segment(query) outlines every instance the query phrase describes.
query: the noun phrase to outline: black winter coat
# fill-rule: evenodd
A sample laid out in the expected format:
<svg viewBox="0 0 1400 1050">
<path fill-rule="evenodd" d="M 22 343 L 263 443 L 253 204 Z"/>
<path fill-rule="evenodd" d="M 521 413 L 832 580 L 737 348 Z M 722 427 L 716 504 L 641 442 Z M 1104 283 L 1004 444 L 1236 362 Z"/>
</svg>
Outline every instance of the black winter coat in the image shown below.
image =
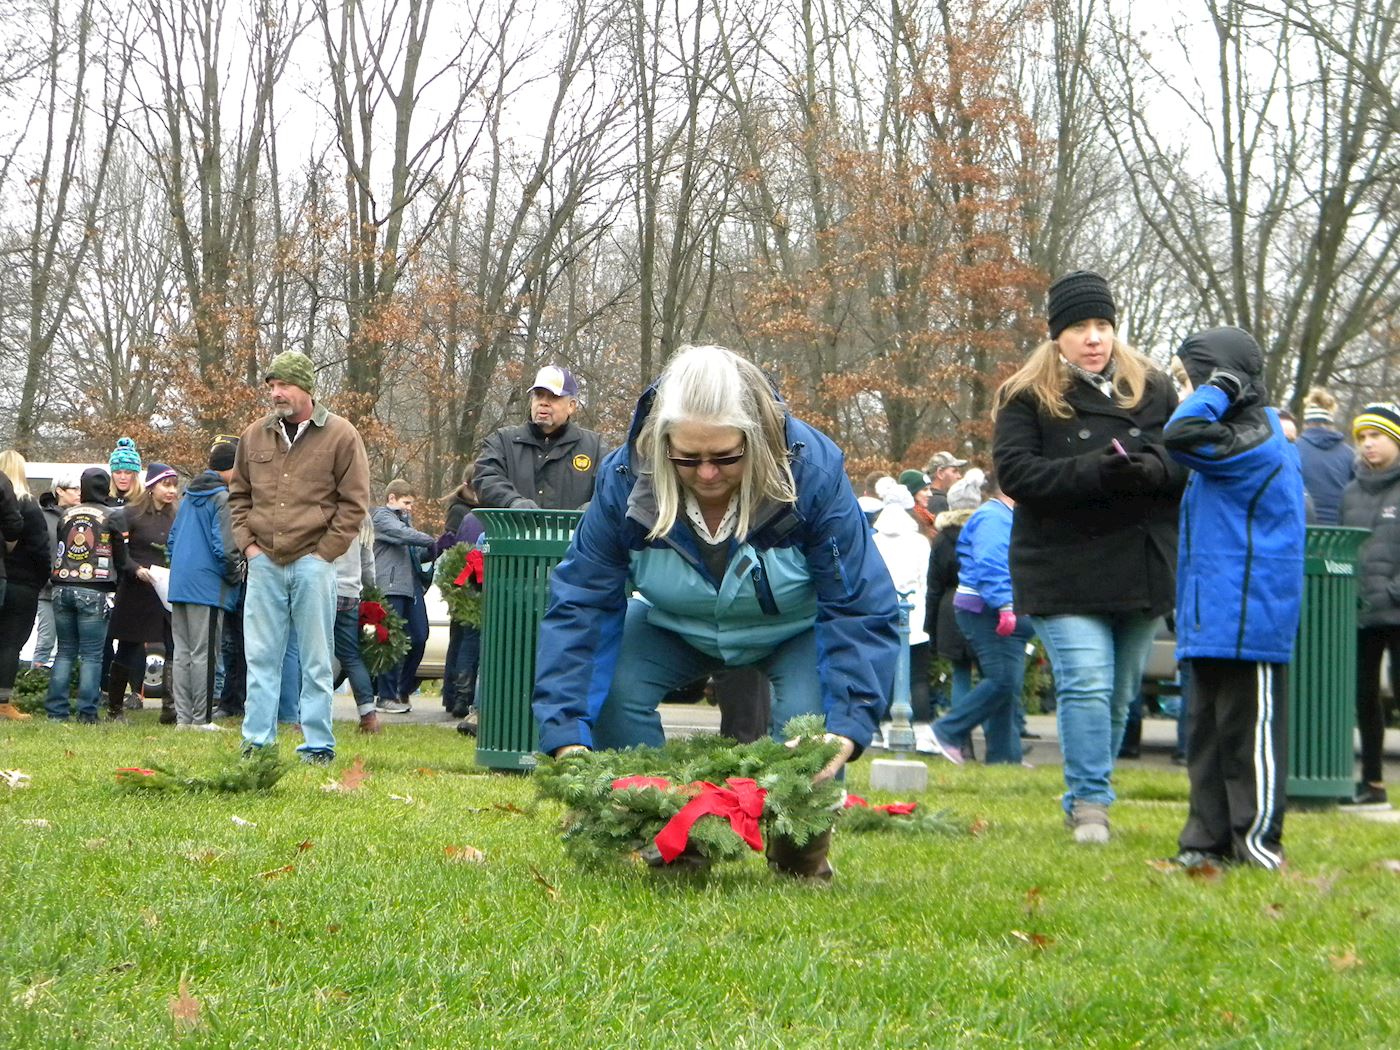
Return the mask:
<svg viewBox="0 0 1400 1050">
<path fill-rule="evenodd" d="M 571 421 L 551 440 L 545 440 L 531 424 L 501 428 L 487 438 L 476 464 L 474 482 L 483 508 L 535 508 L 577 510 L 592 499 L 595 471 L 606 452 L 599 434 L 579 427 Z"/>
<path fill-rule="evenodd" d="M 49 581 L 55 545 L 50 539 L 49 525 L 44 512 L 36 500 L 30 498 L 17 500 L 23 528 L 20 539 L 13 550 L 6 552 L 3 559 L 9 581 L 41 590 Z"/>
<path fill-rule="evenodd" d="M 1382 471 L 1374 471 L 1359 461 L 1356 476 L 1347 486 L 1341 496 L 1340 525 L 1372 529 L 1372 535 L 1367 539 L 1360 552 L 1360 588 L 1361 604 L 1358 621 L 1361 627 L 1400 625 L 1400 462 Z"/>
<path fill-rule="evenodd" d="M 1074 415 L 1061 419 L 1048 415 L 1026 391 L 1013 398 L 997 415 L 993 452 L 996 472 L 1003 491 L 1016 501 L 1010 551 L 1015 611 L 1034 615 L 1103 614 L 1138 611 L 1153 616 L 1169 613 L 1174 605 L 1179 501 L 1189 472 L 1169 457 L 1162 445 L 1162 430 L 1178 402 L 1174 387 L 1164 373 L 1153 371 L 1141 404 L 1133 410 L 1124 409 L 1078 378 L 1065 396 Z M 1128 453 L 1152 460 L 1156 479 L 1127 486 L 1105 478 L 1104 460 L 1116 438 Z"/>
<path fill-rule="evenodd" d="M 976 657 L 956 621 L 953 600 L 958 583 L 959 567 L 957 545 L 962 526 L 972 516 L 973 510 L 943 511 L 936 520 L 939 531 L 932 548 L 927 583 L 927 599 L 925 625 L 937 654 L 951 661 L 972 662 Z"/>
</svg>

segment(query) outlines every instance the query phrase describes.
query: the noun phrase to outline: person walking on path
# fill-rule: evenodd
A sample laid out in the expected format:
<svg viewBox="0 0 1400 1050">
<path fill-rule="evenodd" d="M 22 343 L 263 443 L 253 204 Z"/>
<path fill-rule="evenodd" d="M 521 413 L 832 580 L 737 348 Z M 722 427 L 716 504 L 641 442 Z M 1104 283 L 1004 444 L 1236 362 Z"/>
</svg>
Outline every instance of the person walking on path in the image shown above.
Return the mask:
<svg viewBox="0 0 1400 1050">
<path fill-rule="evenodd" d="M 1353 431 L 1360 455 L 1355 478 L 1347 485 L 1341 500 L 1340 524 L 1372 530 L 1360 553 L 1361 606 L 1359 614 L 1356 713 L 1361 746 L 1361 777 L 1351 801 L 1354 805 L 1388 806 L 1383 773 L 1383 749 L 1386 726 L 1385 705 L 1379 688 L 1383 655 L 1389 650 L 1392 676 L 1400 672 L 1400 561 L 1400 405 L 1390 402 L 1367 405 L 1353 423 Z"/>
<path fill-rule="evenodd" d="M 1347 443 L 1343 434 L 1335 428 L 1336 398 L 1325 388 L 1312 388 L 1306 394 L 1304 404 L 1304 428 L 1298 438 L 1297 449 L 1301 464 L 1305 488 L 1311 500 L 1316 524 L 1334 525 L 1339 524 L 1343 492 L 1354 475 L 1357 459 L 1356 451 Z"/>
<path fill-rule="evenodd" d="M 1027 643 L 1034 634 L 1028 617 L 1015 613 L 1009 564 L 1014 502 L 1000 490 L 993 474 L 984 481 L 990 497 L 969 518 L 957 538 L 958 583 L 952 602 L 957 624 L 973 651 L 983 676 L 980 682 L 932 726 L 934 749 L 957 765 L 965 759 L 958 744 L 979 724 L 984 728 L 987 764 L 1021 764 L 1022 748 L 1015 707 L 1023 686 Z"/>
<path fill-rule="evenodd" d="M 144 686 L 148 645 L 161 645 L 164 656 L 164 689 L 160 722 L 172 725 L 176 720 L 170 686 L 173 648 L 170 615 L 157 592 L 152 568 L 166 569 L 168 536 L 175 517 L 179 482 L 174 468 L 154 461 L 148 467 L 140 495 L 112 513 L 112 526 L 121 532 L 127 554 L 110 617 L 109 634 L 118 646 L 109 670 L 108 695 L 109 716 L 114 719 L 123 718 L 128 683 L 138 694 Z"/>
<path fill-rule="evenodd" d="M 28 487 L 26 460 L 16 450 L 0 451 L 0 472 L 12 485 L 22 525 L 19 540 L 3 554 L 6 583 L 0 602 L 0 719 L 22 720 L 30 717 L 20 713 L 12 703 L 13 690 L 19 667 L 19 655 L 35 623 L 40 593 L 48 579 L 53 549 L 46 516 Z"/>
<path fill-rule="evenodd" d="M 1155 632 L 1174 604 L 1178 505 L 1186 474 L 1161 444 L 1162 428 L 1178 403 L 1170 378 L 1116 337 L 1117 308 L 1106 280 L 1095 272 L 1077 271 L 1054 280 L 1048 292 L 1049 340 L 1037 347 L 1025 365 L 1001 386 L 995 400 L 994 466 L 1004 492 L 1015 501 L 1010 557 L 1015 612 L 1029 615 L 1053 667 L 1066 790 L 1062 802 L 1067 823 L 1078 843 L 1104 843 L 1109 839 L 1108 809 L 1115 797 L 1110 780 L 1132 698 L 1136 695 Z"/>
<path fill-rule="evenodd" d="M 315 367 L 306 355 L 291 350 L 275 357 L 263 377 L 273 411 L 247 428 L 240 437 L 229 501 L 235 538 L 247 561 L 244 636 L 247 671 L 247 695 L 242 734 L 245 751 L 275 743 L 278 700 L 290 629 L 295 626 L 301 671 L 300 715 L 305 741 L 297 748 L 305 762 L 328 763 L 334 758 L 335 743 L 331 719 L 333 680 L 331 663 L 336 607 L 335 561 L 347 550 L 369 512 L 369 465 L 363 441 L 353 425 L 315 400 Z"/>
<path fill-rule="evenodd" d="M 565 368 L 551 365 L 540 368 L 529 391 L 530 417 L 526 424 L 501 428 L 487 437 L 476 463 L 475 483 L 482 507 L 518 509 L 579 509 L 593 497 L 596 470 L 606 450 L 598 433 L 582 428 L 571 419 L 579 404 L 579 387 L 573 375 Z"/>
<path fill-rule="evenodd" d="M 218 728 L 212 720 L 216 671 L 223 618 L 236 607 L 244 570 L 244 559 L 234 537 L 228 502 L 228 485 L 233 476 L 237 437 L 218 437 L 210 449 L 208 468 L 189 483 L 167 537 L 170 560 L 169 594 L 174 652 L 171 679 L 177 727 L 200 726 Z"/>
<path fill-rule="evenodd" d="M 74 664 L 80 661 L 76 720 L 85 723 L 97 723 L 104 649 L 106 645 L 110 596 L 115 590 L 126 557 L 122 533 L 110 522 L 110 475 L 102 468 L 87 468 L 80 478 L 80 503 L 67 509 L 60 522 L 51 575 L 57 644 L 45 705 L 48 719 L 65 722 L 71 714 L 70 685 Z"/>
<path fill-rule="evenodd" d="M 435 538 L 412 527 L 411 516 L 417 495 L 408 481 L 397 477 L 387 485 L 385 505 L 374 507 L 371 516 L 374 533 L 373 551 L 377 584 L 392 608 L 406 623 L 410 646 L 398 665 L 379 675 L 377 681 L 378 711 L 387 714 L 408 713 L 411 709 L 410 697 L 417 687 L 417 669 L 423 655 L 428 633 L 427 614 L 418 564 L 435 546 Z"/>
<path fill-rule="evenodd" d="M 1190 663 L 1189 811 L 1175 862 L 1188 869 L 1238 863 L 1272 869 L 1281 866 L 1287 760 L 1287 677 L 1302 604 L 1305 530 L 1304 490 L 1300 463 L 1273 409 L 1267 407 L 1263 354 L 1253 336 L 1238 327 L 1219 327 L 1192 334 L 1183 341 L 1177 355 L 1187 374 L 1186 396 L 1165 427 L 1163 441 L 1171 456 L 1193 471 L 1180 506 L 1181 538 L 1176 607 L 1177 657 Z"/>
</svg>

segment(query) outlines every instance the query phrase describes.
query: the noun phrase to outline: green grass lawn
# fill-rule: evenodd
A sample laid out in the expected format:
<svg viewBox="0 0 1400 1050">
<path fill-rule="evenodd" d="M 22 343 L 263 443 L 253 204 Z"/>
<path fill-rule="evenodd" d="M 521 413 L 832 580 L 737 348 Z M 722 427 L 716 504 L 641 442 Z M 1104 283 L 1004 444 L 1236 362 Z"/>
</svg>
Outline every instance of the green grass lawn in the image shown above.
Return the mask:
<svg viewBox="0 0 1400 1050">
<path fill-rule="evenodd" d="M 833 887 L 800 886 L 771 876 L 758 858 L 697 877 L 624 866 L 603 872 L 580 869 L 561 850 L 558 806 L 536 802 L 529 778 L 478 772 L 462 737 L 435 727 L 394 727 L 377 739 L 342 735 L 342 756 L 330 770 L 296 766 L 269 794 L 147 794 L 118 790 L 112 770 L 154 758 L 194 770 L 211 768 L 236 746 L 236 734 L 176 733 L 143 714 L 129 728 L 0 723 L 0 767 L 30 774 L 28 788 L 0 788 L 0 872 L 6 892 L 0 930 L 0 1046 L 526 1047 L 1323 1046 L 1400 1046 L 1400 878 L 1383 861 L 1400 857 L 1397 827 L 1315 811 L 1289 815 L 1287 873 L 1233 871 L 1211 881 L 1158 872 L 1147 861 L 1171 854 L 1186 802 L 1182 774 L 1123 772 L 1111 846 L 1075 848 L 1059 822 L 1059 771 L 934 767 L 926 804 L 949 809 L 978 834 L 921 838 L 837 833 Z M 353 794 L 320 790 L 359 754 L 370 775 Z M 851 789 L 867 794 L 864 762 L 853 768 Z M 482 850 L 479 864 L 447 847 Z"/>
</svg>

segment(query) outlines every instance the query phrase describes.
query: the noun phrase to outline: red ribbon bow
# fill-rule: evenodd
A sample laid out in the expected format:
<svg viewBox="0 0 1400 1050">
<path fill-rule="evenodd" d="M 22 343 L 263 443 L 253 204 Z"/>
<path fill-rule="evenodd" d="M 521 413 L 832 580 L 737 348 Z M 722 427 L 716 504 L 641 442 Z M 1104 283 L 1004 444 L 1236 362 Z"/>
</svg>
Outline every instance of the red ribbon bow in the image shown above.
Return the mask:
<svg viewBox="0 0 1400 1050">
<path fill-rule="evenodd" d="M 467 552 L 463 569 L 454 581 L 456 586 L 464 586 L 469 580 L 480 588 L 484 582 L 484 559 L 480 549 L 475 548 Z"/>
<path fill-rule="evenodd" d="M 369 624 L 378 625 L 384 622 L 386 618 L 386 611 L 380 603 L 369 600 L 360 602 L 359 611 L 359 619 L 361 625 Z"/>
<path fill-rule="evenodd" d="M 911 815 L 917 807 L 917 803 L 911 802 L 903 802 L 886 804 L 873 807 L 862 797 L 854 794 L 848 794 L 844 808 L 872 808 L 894 816 L 904 816 Z"/>
<path fill-rule="evenodd" d="M 661 829 L 654 841 L 663 860 L 668 864 L 685 850 L 691 829 L 697 820 L 706 815 L 716 815 L 727 819 L 734 830 L 753 850 L 760 851 L 764 849 L 759 824 L 766 793 L 752 778 L 728 778 L 723 788 L 705 781 L 689 786 L 698 789 L 698 794 Z"/>
</svg>

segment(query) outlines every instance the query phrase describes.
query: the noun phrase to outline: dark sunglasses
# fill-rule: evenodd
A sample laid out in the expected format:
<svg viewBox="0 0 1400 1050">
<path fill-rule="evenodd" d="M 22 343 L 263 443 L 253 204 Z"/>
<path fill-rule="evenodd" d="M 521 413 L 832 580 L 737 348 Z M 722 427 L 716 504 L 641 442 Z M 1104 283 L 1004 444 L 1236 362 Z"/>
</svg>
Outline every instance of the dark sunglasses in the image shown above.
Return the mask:
<svg viewBox="0 0 1400 1050">
<path fill-rule="evenodd" d="M 746 453 L 746 449 L 742 449 L 738 452 L 731 455 L 709 458 L 689 458 L 668 456 L 669 461 L 677 468 L 695 469 L 707 463 L 717 467 L 731 466 L 741 461 Z"/>
</svg>

